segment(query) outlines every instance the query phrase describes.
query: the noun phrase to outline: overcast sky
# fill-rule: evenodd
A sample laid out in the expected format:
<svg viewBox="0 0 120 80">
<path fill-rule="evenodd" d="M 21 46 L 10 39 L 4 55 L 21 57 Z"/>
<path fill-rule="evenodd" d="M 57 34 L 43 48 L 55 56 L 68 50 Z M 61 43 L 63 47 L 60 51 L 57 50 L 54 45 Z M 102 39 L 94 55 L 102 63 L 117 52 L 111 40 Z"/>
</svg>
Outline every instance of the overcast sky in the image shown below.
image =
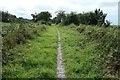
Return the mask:
<svg viewBox="0 0 120 80">
<path fill-rule="evenodd" d="M 99 8 L 103 10 L 103 12 L 107 13 L 107 20 L 109 20 L 113 23 L 111 24 L 118 24 L 118 4 L 119 0 L 0 0 L 0 10 L 8 11 L 8 12 L 17 16 L 18 17 L 22 17 L 32 19 L 31 14 L 36 12 L 38 13 L 42 11 L 49 11 L 54 16 L 55 16 L 55 12 L 59 10 L 63 10 L 67 12 L 75 11 L 76 12 L 80 13 L 84 12 L 93 11 L 97 8 L 97 9 Z"/>
</svg>

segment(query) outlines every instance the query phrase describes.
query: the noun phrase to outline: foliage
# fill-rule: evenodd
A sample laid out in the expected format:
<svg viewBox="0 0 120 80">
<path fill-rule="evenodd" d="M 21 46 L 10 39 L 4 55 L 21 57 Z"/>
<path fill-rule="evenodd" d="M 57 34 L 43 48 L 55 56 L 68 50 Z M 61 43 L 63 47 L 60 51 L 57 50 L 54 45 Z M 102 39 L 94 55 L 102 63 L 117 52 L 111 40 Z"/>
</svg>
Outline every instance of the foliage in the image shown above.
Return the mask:
<svg viewBox="0 0 120 80">
<path fill-rule="evenodd" d="M 106 27 L 110 26 L 111 22 L 107 20 L 106 19 L 105 27 Z"/>
<path fill-rule="evenodd" d="M 33 39 L 35 36 L 35 35 L 44 30 L 45 30 L 45 26 L 41 25 L 42 24 L 27 23 L 26 24 L 24 23 L 17 24 L 13 23 L 7 23 L 9 24 L 3 23 L 2 24 L 1 28 L 2 26 L 2 35 L 3 39 L 2 37 L 3 45 L 2 52 L 4 57 L 3 58 L 3 64 L 4 64 L 8 63 L 6 61 L 7 57 L 10 57 L 5 53 L 8 51 L 13 48 L 19 44 L 23 44 L 27 42 L 26 41 L 29 39 Z"/>
<path fill-rule="evenodd" d="M 31 14 L 32 18 L 33 16 L 33 21 L 38 22 L 36 21 L 41 21 L 42 20 L 47 22 L 51 20 L 50 18 L 52 17 L 50 13 L 47 11 L 43 12 L 41 12 L 37 14 L 35 13 L 36 14 Z"/>
<path fill-rule="evenodd" d="M 98 9 L 97 11 L 97 8 L 94 12 L 90 12 L 81 14 L 79 14 L 80 20 L 81 25 L 82 24 L 86 24 L 89 25 L 87 24 L 92 25 L 101 25 L 99 26 L 104 25 L 105 22 L 105 18 L 107 14 L 104 14 L 102 10 Z"/>
<path fill-rule="evenodd" d="M 95 26 L 83 25 L 79 25 L 81 26 L 72 27 L 68 26 L 64 27 L 59 27 L 61 35 L 62 46 L 63 58 L 64 60 L 66 73 L 65 73 L 67 77 L 72 78 L 115 78 L 119 77 L 118 73 L 120 69 L 120 63 L 118 47 L 118 33 L 119 29 L 118 28 L 114 26 L 115 27 L 103 27 Z"/>
<path fill-rule="evenodd" d="M 52 22 L 58 24 L 60 23 L 64 25 L 69 25 L 73 23 L 73 24 L 77 25 L 81 24 L 90 25 L 96 25 L 103 26 L 101 25 L 110 26 L 110 23 L 107 19 L 105 23 L 105 19 L 107 15 L 108 14 L 103 13 L 103 11 L 99 9 L 96 9 L 94 12 L 90 11 L 92 12 L 81 13 L 77 13 L 73 12 L 69 13 L 65 13 L 65 11 L 58 11 L 57 16 L 53 18 Z"/>
<path fill-rule="evenodd" d="M 78 25 L 79 25 L 79 17 L 76 13 L 72 12 L 71 13 L 67 15 L 64 22 L 62 22 L 66 25 L 69 25 L 73 23 L 73 24 Z"/>
<path fill-rule="evenodd" d="M 31 21 L 28 19 L 26 19 L 22 17 L 17 18 L 16 15 L 10 14 L 7 10 L 6 12 L 4 11 L 0 11 L 0 22 L 5 22 L 10 23 L 8 22 L 13 23 L 19 23 L 24 22 L 22 23 L 27 22 Z"/>
<path fill-rule="evenodd" d="M 56 60 L 57 52 L 57 36 L 56 31 L 54 26 L 50 27 L 48 27 L 47 26 L 46 31 L 39 31 L 37 36 L 36 35 L 35 39 L 30 40 L 29 39 L 27 43 L 22 45 L 18 45 L 12 49 L 11 49 L 7 52 L 6 53 L 9 58 L 5 58 L 6 62 L 8 60 L 7 64 L 5 66 L 3 63 L 3 68 L 2 73 L 3 71 L 2 77 L 5 78 L 36 78 L 55 78 L 57 77 L 56 72 L 57 72 L 56 70 L 57 64 Z M 40 25 L 42 29 L 42 25 L 36 24 L 36 27 L 34 24 L 33 27 L 35 26 L 37 31 L 40 27 Z"/>
<path fill-rule="evenodd" d="M 43 24 L 51 26 L 51 22 L 49 22 L 41 20 L 42 21 L 38 21 L 42 24 Z"/>
<path fill-rule="evenodd" d="M 0 11 L 0 15 L 2 19 L 0 19 L 1 20 L 3 21 L 1 22 L 8 22 L 15 21 L 16 20 L 16 16 L 9 13 L 7 12 L 9 11 L 3 12 L 5 11 Z"/>
<path fill-rule="evenodd" d="M 66 16 L 65 11 L 60 10 L 60 11 L 57 12 L 57 15 L 54 19 L 53 17 L 53 22 L 57 24 L 59 23 L 63 23 Z"/>
<path fill-rule="evenodd" d="M 52 20 L 51 18 L 52 16 L 50 12 L 46 11 L 45 11 L 38 13 L 32 14 L 30 15 L 34 18 L 32 20 L 35 22 L 41 21 L 42 23 L 50 25 L 51 22 L 58 24 L 61 23 L 63 25 L 69 25 L 73 23 L 73 24 L 77 25 L 81 24 L 90 25 L 98 25 L 100 26 L 105 25 L 106 27 L 110 26 L 111 23 L 110 23 L 107 19 L 105 23 L 105 19 L 107 15 L 108 14 L 105 14 L 102 10 L 98 9 L 97 8 L 94 12 L 90 11 L 92 12 L 80 13 L 74 13 L 76 12 L 66 13 L 66 12 L 61 10 L 57 12 L 55 13 L 57 13 L 56 18 L 55 16 Z M 17 18 L 16 16 L 11 14 L 7 12 L 0 11 L 0 13 L 2 17 L 1 17 L 3 22 L 17 22 L 17 23 L 21 22 L 25 22 L 30 21 L 30 20 L 22 18 L 22 17 Z"/>
<path fill-rule="evenodd" d="M 119 43 L 118 33 L 120 29 L 116 27 L 111 27 L 110 24 L 111 24 L 107 19 L 105 23 L 105 19 L 107 15 L 107 14 L 103 13 L 103 11 L 97 8 L 94 12 L 80 13 L 79 14 L 74 12 L 68 13 L 66 15 L 65 11 L 58 11 L 57 16 L 55 17 L 51 20 L 51 15 L 52 14 L 47 11 L 33 14 L 30 15 L 33 17 L 33 23 L 31 20 L 25 19 L 21 17 L 17 18 L 16 16 L 11 14 L 7 12 L 0 11 L 0 19 L 2 19 L 2 22 L 10 22 L 8 23 L 2 23 L 2 27 L 1 25 L 0 28 L 2 28 L 2 36 L 3 46 L 2 50 L 3 62 L 3 77 L 6 78 L 29 78 L 33 77 L 40 78 L 51 78 L 56 77 L 56 73 L 57 71 L 55 69 L 57 65 L 56 59 L 57 47 L 57 36 L 55 28 L 56 25 L 51 25 L 51 22 L 58 24 L 66 25 L 68 26 L 63 27 L 59 27 L 61 35 L 62 50 L 64 54 L 63 54 L 65 66 L 66 74 L 68 78 L 96 78 L 100 77 L 104 78 L 109 77 L 117 77 L 120 75 L 116 75 L 119 73 L 120 67 L 120 59 L 118 48 L 118 41 Z M 94 25 L 95 26 L 90 26 L 90 25 Z M 48 26 L 49 24 L 49 27 L 45 27 Z M 81 25 L 84 24 L 86 25 Z"/>
</svg>

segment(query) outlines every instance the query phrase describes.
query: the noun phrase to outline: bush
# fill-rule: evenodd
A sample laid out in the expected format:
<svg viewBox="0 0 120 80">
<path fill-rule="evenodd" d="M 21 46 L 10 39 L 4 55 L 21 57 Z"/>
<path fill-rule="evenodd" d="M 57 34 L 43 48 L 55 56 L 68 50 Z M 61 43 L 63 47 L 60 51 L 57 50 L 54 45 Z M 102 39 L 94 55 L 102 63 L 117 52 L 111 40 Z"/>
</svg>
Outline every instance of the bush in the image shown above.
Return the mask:
<svg viewBox="0 0 120 80">
<path fill-rule="evenodd" d="M 69 25 L 69 27 L 74 28 L 76 27 L 76 25 L 72 23 L 72 24 Z"/>
</svg>

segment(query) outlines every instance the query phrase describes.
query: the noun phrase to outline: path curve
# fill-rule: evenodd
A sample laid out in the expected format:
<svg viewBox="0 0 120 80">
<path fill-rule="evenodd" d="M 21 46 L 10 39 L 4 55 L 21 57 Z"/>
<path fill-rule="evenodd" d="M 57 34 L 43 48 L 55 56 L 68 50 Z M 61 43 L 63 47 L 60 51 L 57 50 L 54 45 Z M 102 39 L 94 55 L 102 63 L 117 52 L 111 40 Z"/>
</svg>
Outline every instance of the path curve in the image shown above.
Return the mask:
<svg viewBox="0 0 120 80">
<path fill-rule="evenodd" d="M 58 29 L 59 28 L 56 28 L 58 33 L 58 49 L 57 62 L 57 77 L 60 79 L 65 78 L 65 74 L 63 73 L 65 73 L 64 66 L 62 60 L 62 55 L 61 48 L 60 37 L 60 33 Z"/>
</svg>

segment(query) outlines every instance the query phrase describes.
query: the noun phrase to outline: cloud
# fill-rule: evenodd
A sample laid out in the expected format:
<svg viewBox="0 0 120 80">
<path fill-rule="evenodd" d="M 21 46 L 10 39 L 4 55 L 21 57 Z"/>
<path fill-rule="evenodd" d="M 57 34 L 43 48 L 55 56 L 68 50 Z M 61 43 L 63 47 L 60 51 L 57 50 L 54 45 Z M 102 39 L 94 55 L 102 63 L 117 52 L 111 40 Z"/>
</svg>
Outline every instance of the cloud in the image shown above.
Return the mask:
<svg viewBox="0 0 120 80">
<path fill-rule="evenodd" d="M 120 2 L 119 0 L 118 7 L 118 25 L 120 25 Z"/>
<path fill-rule="evenodd" d="M 21 7 L 18 7 L 12 11 L 18 13 L 22 13 L 26 12 L 26 9 L 25 9 Z"/>
<path fill-rule="evenodd" d="M 53 10 L 52 7 L 52 6 L 40 5 L 35 5 L 34 7 L 34 11 L 38 12 L 43 11 L 49 11 Z"/>
<path fill-rule="evenodd" d="M 101 4 L 100 2 L 100 7 L 113 7 L 117 5 L 119 3 L 117 2 L 102 2 Z"/>
<path fill-rule="evenodd" d="M 95 3 L 89 0 L 83 1 L 85 0 L 68 0 L 71 4 L 75 5 L 84 6 L 84 7 L 89 4 L 90 5 L 94 4 Z"/>
<path fill-rule="evenodd" d="M 68 12 L 72 11 L 73 10 L 69 7 L 65 7 L 61 6 L 57 9 L 60 10 L 62 10 Z"/>
</svg>

